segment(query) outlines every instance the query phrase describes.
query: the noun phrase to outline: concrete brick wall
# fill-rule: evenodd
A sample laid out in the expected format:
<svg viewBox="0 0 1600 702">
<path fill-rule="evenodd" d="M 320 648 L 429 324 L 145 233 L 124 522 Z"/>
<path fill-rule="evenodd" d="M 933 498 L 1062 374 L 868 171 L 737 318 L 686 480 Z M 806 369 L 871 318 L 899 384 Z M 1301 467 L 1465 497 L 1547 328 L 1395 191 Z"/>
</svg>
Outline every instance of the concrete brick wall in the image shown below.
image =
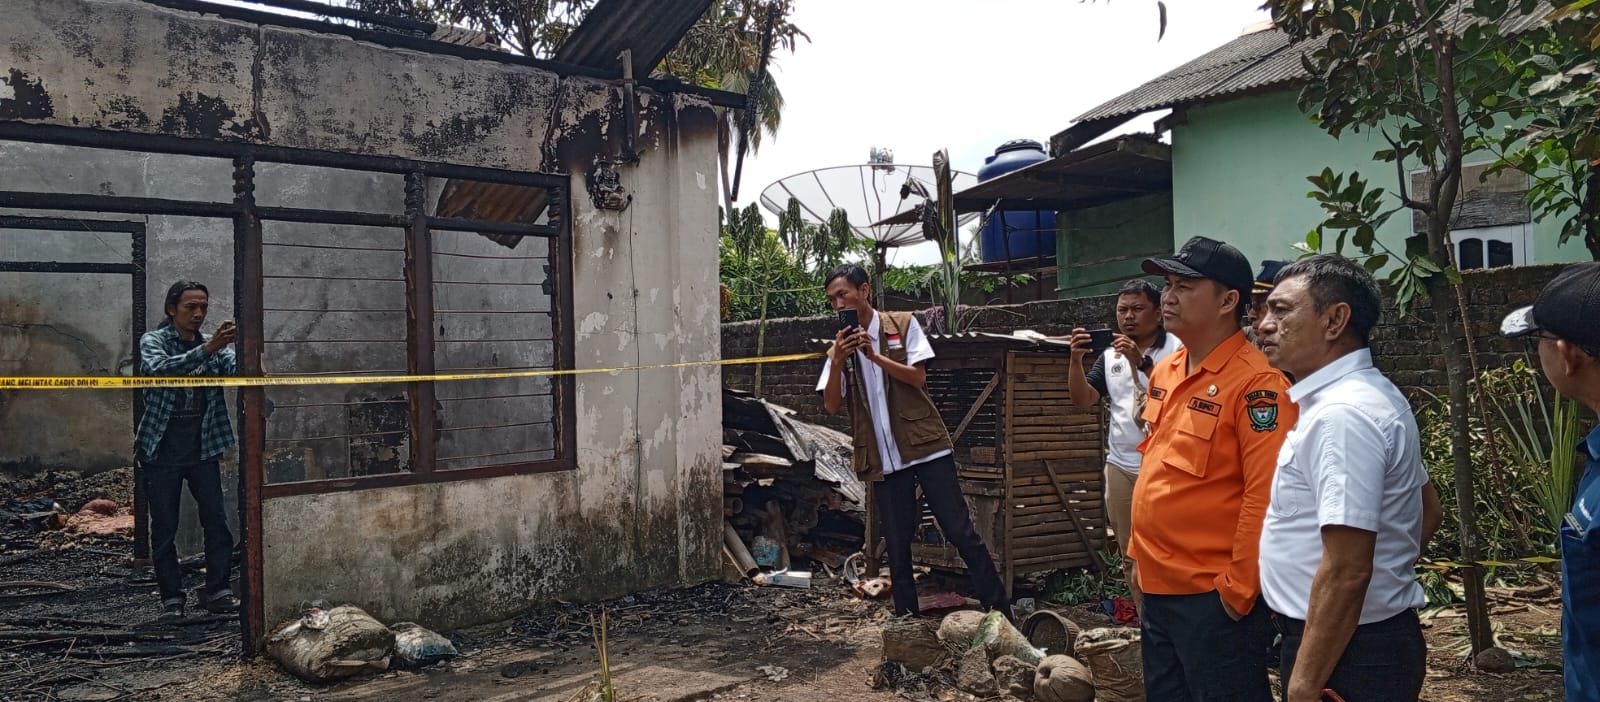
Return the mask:
<svg viewBox="0 0 1600 702">
<path fill-rule="evenodd" d="M 598 79 L 558 75 L 542 68 L 382 46 L 331 33 L 238 21 L 131 0 L 10 0 L 0 30 L 0 60 L 26 100 L 0 100 L 0 122 L 249 143 L 546 173 L 568 179 L 573 315 L 572 364 L 586 368 L 706 361 L 718 358 L 716 240 L 716 112 L 701 98 L 639 91 L 635 119 L 628 118 L 621 89 Z M 558 600 L 599 600 L 657 587 L 689 585 L 715 579 L 721 571 L 720 375 L 715 366 L 585 376 L 573 401 L 575 469 L 265 499 L 261 505 L 262 605 L 268 622 L 283 621 L 312 599 L 356 603 L 383 621 L 411 620 L 440 630 L 498 621 L 529 607 Z M 40 158 L 57 176 L 14 183 L 15 160 L 2 162 L 6 187 L 59 193 L 63 183 L 98 184 L 115 178 L 110 193 L 213 201 L 230 197 L 229 181 L 180 169 L 176 180 L 153 159 L 114 175 L 90 162 Z M 233 279 L 226 221 L 218 232 L 190 227 L 152 233 L 152 297 L 176 276 Z M 586 188 L 598 158 L 621 154 L 628 141 L 639 157 L 618 167 L 620 182 L 633 199 L 625 211 L 601 209 Z M 299 179 L 288 204 L 306 206 L 354 196 L 349 184 Z M 16 324 L 34 323 L 0 298 L 0 362 L 19 355 Z M 105 369 L 131 344 L 127 333 L 108 334 L 80 352 Z M 166 267 L 173 250 L 224 263 L 202 271 Z M 0 422 L 0 438 L 27 437 L 36 424 Z M 76 289 L 66 303 L 91 304 L 110 292 Z M 492 274 L 534 284 L 528 273 L 496 268 Z M 323 312 L 340 307 L 336 299 L 301 300 Z M 301 331 L 273 328 L 291 338 L 317 338 L 322 329 Z M 365 353 L 363 369 L 396 360 Z M 114 319 L 74 321 L 112 330 Z M 478 304 L 438 295 L 436 304 Z M 233 304 L 213 298 L 213 315 Z M 51 426 L 71 421 L 64 410 Z M 470 329 L 446 337 L 474 338 Z M 390 208 L 404 200 L 391 190 Z"/>
<path fill-rule="evenodd" d="M 1547 265 L 1469 272 L 1464 275 L 1468 312 L 1473 322 L 1473 335 L 1480 369 L 1490 369 L 1510 364 L 1513 360 L 1530 356 L 1528 342 L 1501 338 L 1498 332 L 1501 320 L 1511 309 L 1532 303 L 1541 288 L 1562 269 L 1564 265 Z M 1442 396 L 1448 391 L 1442 347 L 1434 331 L 1432 311 L 1426 299 L 1421 300 L 1411 315 L 1402 317 L 1394 307 L 1392 299 L 1386 296 L 1384 320 L 1374 332 L 1373 347 L 1376 364 L 1417 404 L 1421 394 L 1430 393 Z M 1459 329 L 1460 314 L 1452 314 L 1452 324 Z"/>
<path fill-rule="evenodd" d="M 1498 325 L 1505 313 L 1517 306 L 1530 304 L 1542 287 L 1562 269 L 1561 265 L 1520 267 L 1468 273 L 1464 276 L 1470 315 L 1474 321 L 1474 339 L 1482 369 L 1498 367 L 1527 354 L 1526 342 L 1499 338 Z M 1432 315 L 1425 298 L 1410 315 L 1402 316 L 1389 297 L 1382 322 L 1374 334 L 1373 348 L 1378 365 L 1416 402 L 1431 393 L 1443 396 L 1447 390 L 1443 356 L 1432 326 Z M 1079 325 L 1110 323 L 1115 297 L 1102 296 L 977 309 L 966 330 L 997 332 L 1030 329 L 1056 335 Z M 831 337 L 836 323 L 832 317 L 772 320 L 767 323 L 762 354 L 756 353 L 758 324 L 753 322 L 729 323 L 721 327 L 724 359 L 819 351 L 826 347 L 810 340 Z M 797 411 L 803 418 L 844 431 L 850 430 L 845 415 L 826 416 L 814 388 L 822 367 L 821 359 L 761 365 L 763 397 Z M 723 375 L 726 386 L 753 392 L 756 365 L 726 366 Z"/>
</svg>

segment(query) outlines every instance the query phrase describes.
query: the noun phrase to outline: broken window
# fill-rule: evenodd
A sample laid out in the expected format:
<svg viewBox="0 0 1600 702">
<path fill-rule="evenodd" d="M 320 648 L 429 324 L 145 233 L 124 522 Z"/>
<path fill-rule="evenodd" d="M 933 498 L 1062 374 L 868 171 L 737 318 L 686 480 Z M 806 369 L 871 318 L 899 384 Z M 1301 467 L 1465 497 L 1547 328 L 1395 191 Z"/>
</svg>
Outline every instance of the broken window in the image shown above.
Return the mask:
<svg viewBox="0 0 1600 702">
<path fill-rule="evenodd" d="M 145 224 L 124 219 L 72 217 L 0 216 L 0 376 L 131 374 L 138 338 L 144 331 Z M 0 466 L 69 466 L 83 472 L 123 467 L 133 439 L 131 417 L 137 397 L 124 393 L 40 393 L 8 393 L 0 399 L 0 432 L 11 439 L 0 443 Z"/>
<path fill-rule="evenodd" d="M 0 309 L 0 332 L 14 335 L 26 327 L 24 293 L 37 293 L 51 333 L 84 327 L 78 337 L 105 346 L 87 366 L 13 367 L 14 375 L 135 374 L 137 333 L 162 321 L 161 295 L 175 279 L 197 279 L 211 290 L 208 333 L 224 320 L 238 320 L 240 375 L 253 375 L 258 352 L 261 375 L 328 379 L 227 392 L 230 405 L 239 399 L 240 464 L 259 477 L 267 497 L 573 467 L 573 379 L 553 372 L 571 368 L 570 250 L 565 241 L 565 177 L 307 151 L 262 150 L 239 144 L 204 145 L 88 135 L 71 144 L 0 141 L 10 176 L 0 190 L 0 214 L 17 226 L 0 226 L 0 276 L 13 305 Z M 96 431 L 97 442 L 37 436 L 0 460 L 29 460 L 60 447 L 115 444 L 119 466 L 131 461 L 131 422 L 122 419 L 118 431 Z M 60 395 L 61 399 L 127 417 L 138 394 Z M 59 354 L 28 354 L 28 358 L 74 359 L 89 347 L 57 334 L 70 348 Z M 427 376 L 490 374 L 472 379 L 361 381 L 374 376 Z M 59 422 L 72 411 L 59 406 L 36 419 Z M 44 275 L 71 279 L 71 284 L 42 281 Z M 161 154 L 163 146 L 192 151 Z"/>
<path fill-rule="evenodd" d="M 347 377 L 369 375 L 405 375 L 408 369 L 404 230 L 400 229 L 278 222 L 262 223 L 263 298 L 263 370 L 270 375 Z M 412 471 L 407 387 L 399 383 L 348 385 L 297 385 L 266 388 L 265 474 L 268 483 L 363 476 Z"/>
<path fill-rule="evenodd" d="M 262 365 L 268 375 L 442 375 L 437 381 L 267 388 L 267 483 L 479 469 L 502 471 L 563 469 L 561 412 L 572 380 L 552 374 L 563 366 L 561 267 L 551 188 L 273 164 L 260 172 L 257 201 L 264 219 L 283 216 L 273 208 L 329 208 L 328 221 L 392 221 L 397 227 L 264 221 L 262 233 L 265 326 L 270 330 Z"/>
<path fill-rule="evenodd" d="M 556 370 L 558 354 L 548 241 L 531 237 L 512 250 L 473 232 L 434 232 L 433 239 L 434 303 L 434 358 L 440 373 L 538 373 Z M 460 380 L 441 383 L 435 388 L 439 438 L 436 459 L 441 470 L 554 459 L 556 452 L 557 385 L 553 377 L 533 375 L 494 380 Z"/>
</svg>

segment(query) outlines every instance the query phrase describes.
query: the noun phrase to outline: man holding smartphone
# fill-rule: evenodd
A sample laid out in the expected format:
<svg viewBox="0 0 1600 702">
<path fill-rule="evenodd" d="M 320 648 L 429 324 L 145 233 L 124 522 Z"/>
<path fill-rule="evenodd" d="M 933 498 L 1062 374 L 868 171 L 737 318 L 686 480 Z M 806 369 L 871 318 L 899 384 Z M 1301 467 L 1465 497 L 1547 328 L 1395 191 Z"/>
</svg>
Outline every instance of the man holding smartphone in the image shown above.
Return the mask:
<svg viewBox="0 0 1600 702">
<path fill-rule="evenodd" d="M 1108 403 L 1107 453 L 1104 477 L 1107 512 L 1121 555 L 1126 559 L 1131 527 L 1131 502 L 1142 456 L 1137 448 L 1146 436 L 1139 420 L 1149 382 L 1149 374 L 1155 364 L 1183 346 L 1176 336 L 1168 334 L 1161 323 L 1160 295 L 1155 286 L 1143 279 L 1133 279 L 1121 286 L 1116 303 L 1117 331 L 1074 329 L 1070 338 L 1073 350 L 1068 373 L 1069 389 L 1074 407 L 1089 408 L 1104 398 Z M 1132 577 L 1126 579 L 1136 607 L 1142 605 L 1142 593 Z M 1092 354 L 1096 359 L 1086 372 L 1085 359 Z"/>
<path fill-rule="evenodd" d="M 206 582 L 200 604 L 211 613 L 237 612 L 239 601 L 230 590 L 230 577 L 233 537 L 227 525 L 218 459 L 235 442 L 222 389 L 218 387 L 147 388 L 135 439 L 139 471 L 149 503 L 151 530 L 151 555 L 163 609 L 161 618 L 173 621 L 184 617 L 185 597 L 176 545 L 182 491 L 185 481 L 195 501 L 204 534 Z M 236 333 L 233 321 L 224 321 L 210 337 L 200 331 L 209 310 L 208 288 L 195 281 L 178 281 L 170 287 L 164 302 L 165 322 L 140 338 L 141 374 L 148 376 L 230 376 L 236 373 L 236 357 L 231 347 Z"/>
<path fill-rule="evenodd" d="M 852 468 L 863 481 L 877 483 L 874 507 L 884 534 L 891 574 L 894 611 L 898 616 L 920 614 L 911 557 L 911 543 L 921 516 L 916 493 L 919 486 L 947 541 L 958 550 L 972 580 L 976 596 L 985 608 L 1012 616 L 1006 591 L 987 547 L 975 529 L 956 475 L 952 441 L 935 404 L 926 392 L 926 362 L 935 355 L 918 321 L 908 312 L 877 312 L 871 305 L 871 286 L 866 271 L 852 263 L 833 268 L 826 279 L 826 295 L 842 319 L 817 387 L 830 414 L 848 406 L 853 434 Z"/>
</svg>

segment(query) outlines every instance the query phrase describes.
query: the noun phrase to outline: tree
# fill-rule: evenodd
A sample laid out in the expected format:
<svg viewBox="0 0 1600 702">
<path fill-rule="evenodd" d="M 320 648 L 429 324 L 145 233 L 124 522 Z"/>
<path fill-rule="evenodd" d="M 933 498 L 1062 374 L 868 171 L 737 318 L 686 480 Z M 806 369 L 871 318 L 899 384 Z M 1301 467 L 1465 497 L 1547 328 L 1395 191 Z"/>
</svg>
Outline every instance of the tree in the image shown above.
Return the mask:
<svg viewBox="0 0 1600 702">
<path fill-rule="evenodd" d="M 757 205 L 753 204 L 729 214 L 724 222 L 720 242 L 720 275 L 722 284 L 729 289 L 731 300 L 729 321 L 751 321 L 777 317 L 806 316 L 825 313 L 827 308 L 817 275 L 789 253 L 776 232 L 767 228 Z"/>
<path fill-rule="evenodd" d="M 856 237 L 849 223 L 847 211 L 841 208 L 832 210 L 827 221 L 820 224 L 812 224 L 805 219 L 799 201 L 791 196 L 784 211 L 779 217 L 778 237 L 797 261 L 808 265 L 820 281 L 827 271 L 843 262 L 848 255 L 866 255 L 871 251 L 860 238 Z"/>
<path fill-rule="evenodd" d="M 793 10 L 793 0 L 717 0 L 701 20 L 695 24 L 664 61 L 662 69 L 669 74 L 698 85 L 749 94 L 752 80 L 757 80 L 752 113 L 744 114 L 745 125 L 738 124 L 741 112 L 723 109 L 719 115 L 718 144 L 724 209 L 733 209 L 733 168 L 730 164 L 740 132 L 746 127 L 749 150 L 759 151 L 763 134 L 775 136 L 780 126 L 784 99 L 768 63 L 763 61 L 763 47 L 769 54 L 780 50 L 793 53 L 800 39 L 810 38 L 790 20 Z"/>
<path fill-rule="evenodd" d="M 1600 1 L 1576 0 L 1551 15 L 1553 22 L 1521 36 L 1513 49 L 1502 53 L 1501 67 L 1516 79 L 1506 99 L 1508 115 L 1526 123 L 1506 128 L 1498 138 L 1491 136 L 1482 147 L 1501 156 L 1490 172 L 1512 169 L 1528 174 L 1531 184 L 1527 199 L 1538 221 L 1555 216 L 1563 221 L 1558 245 L 1580 236 L 1593 259 L 1600 262 L 1600 81 L 1597 77 L 1596 50 L 1600 50 Z"/>
<path fill-rule="evenodd" d="M 941 333 L 957 334 L 960 327 L 959 311 L 961 290 L 961 266 L 959 258 L 958 225 L 954 209 L 952 172 L 947 151 L 942 149 L 933 153 L 934 185 L 930 192 L 928 185 L 915 178 L 909 178 L 901 185 L 900 196 L 902 200 L 915 196 L 921 199 L 913 209 L 918 215 L 924 239 L 937 243 L 940 251 L 940 262 L 937 267 L 932 286 L 938 304 L 935 309 Z"/>
<path fill-rule="evenodd" d="M 1321 247 L 1323 231 L 1338 231 L 1338 249 L 1352 233 L 1352 243 L 1370 256 L 1368 268 L 1375 271 L 1394 259 L 1399 265 L 1391 276 L 1402 310 L 1424 297 L 1429 302 L 1446 369 L 1452 442 L 1451 456 L 1461 527 L 1462 560 L 1479 561 L 1481 551 L 1473 491 L 1468 387 L 1472 336 L 1449 237 L 1461 185 L 1462 163 L 1470 145 L 1478 142 L 1503 116 L 1498 99 L 1513 82 L 1496 58 L 1508 47 L 1499 25 L 1509 11 L 1519 18 L 1535 11 L 1543 0 L 1267 0 L 1265 4 L 1278 26 L 1303 48 L 1302 64 L 1311 77 L 1299 94 L 1299 104 L 1331 135 L 1367 130 L 1379 132 L 1391 147 L 1374 154 L 1374 160 L 1395 164 L 1395 202 L 1356 173 L 1335 175 L 1330 169 L 1309 178 L 1316 189 L 1312 192 L 1329 214 L 1328 220 L 1307 238 L 1310 246 Z M 1480 570 L 1464 570 L 1471 646 L 1474 653 L 1492 646 Z M 1375 238 L 1377 229 L 1396 212 L 1414 213 L 1424 222 L 1424 234 L 1408 239 L 1404 252 L 1390 250 Z M 1408 166 L 1419 167 L 1426 175 L 1426 186 L 1413 194 Z M 1460 335 L 1451 317 L 1458 308 L 1466 335 Z"/>
<path fill-rule="evenodd" d="M 723 228 L 720 250 L 720 277 L 729 299 L 728 321 L 758 321 L 756 351 L 757 356 L 765 353 L 766 320 L 773 317 L 808 316 L 827 313 L 828 307 L 823 291 L 820 270 L 809 269 L 802 257 L 791 253 L 777 232 L 767 229 L 758 205 L 752 204 L 741 210 L 731 211 Z M 826 257 L 826 253 L 817 248 L 825 238 L 817 234 L 818 227 L 806 225 L 803 231 L 789 233 L 789 237 L 804 239 L 815 256 Z M 753 392 L 760 395 L 763 379 L 763 367 L 759 365 L 755 368 Z"/>
<path fill-rule="evenodd" d="M 491 43 L 529 57 L 549 58 L 594 5 L 595 0 L 324 0 L 368 11 L 469 28 L 485 33 Z"/>
</svg>

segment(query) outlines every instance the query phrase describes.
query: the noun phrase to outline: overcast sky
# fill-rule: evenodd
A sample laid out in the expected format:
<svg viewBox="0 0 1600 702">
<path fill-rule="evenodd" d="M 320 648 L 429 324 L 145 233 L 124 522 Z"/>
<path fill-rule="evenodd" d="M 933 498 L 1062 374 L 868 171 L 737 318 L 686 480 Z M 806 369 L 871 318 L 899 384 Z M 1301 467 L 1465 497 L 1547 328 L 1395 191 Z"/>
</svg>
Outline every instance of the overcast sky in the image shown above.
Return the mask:
<svg viewBox="0 0 1600 702">
<path fill-rule="evenodd" d="M 787 103 L 778 135 L 764 137 L 761 150 L 746 160 L 737 207 L 756 202 L 765 187 L 786 176 L 819 168 L 865 163 L 871 146 L 893 149 L 897 163 L 928 165 L 935 149 L 948 148 L 956 169 L 974 174 L 995 147 L 1011 139 L 1028 138 L 1045 143 L 1080 114 L 1239 36 L 1244 28 L 1267 20 L 1258 0 L 1168 0 L 1168 28 L 1159 42 L 1156 0 L 796 0 L 792 21 L 811 37 L 792 54 L 778 53 L 772 66 Z M 890 251 L 890 263 L 930 263 L 937 260 L 936 246 L 923 244 Z M 1157 114 L 1130 122 L 1118 131 L 1149 131 Z M 213 0 L 227 4 L 251 5 L 239 0 Z"/>
<path fill-rule="evenodd" d="M 872 146 L 892 148 L 898 163 L 929 164 L 934 150 L 948 147 L 956 169 L 974 173 L 1001 142 L 1025 137 L 1045 143 L 1077 116 L 1238 36 L 1246 26 L 1266 20 L 1257 0 L 1167 0 L 1169 19 L 1166 37 L 1157 42 L 1158 18 L 1155 0 L 987 0 L 979 2 L 944 0 L 796 0 L 794 22 L 812 38 L 791 54 L 776 55 L 774 73 L 787 102 L 778 136 L 764 138 L 761 150 L 746 161 L 737 207 L 754 202 L 769 184 L 788 175 L 817 168 L 864 163 Z M 936 247 L 926 244 L 891 251 L 890 262 L 927 263 L 937 259 Z M 1124 130 L 1149 130 L 1153 118 L 1130 123 Z"/>
</svg>

